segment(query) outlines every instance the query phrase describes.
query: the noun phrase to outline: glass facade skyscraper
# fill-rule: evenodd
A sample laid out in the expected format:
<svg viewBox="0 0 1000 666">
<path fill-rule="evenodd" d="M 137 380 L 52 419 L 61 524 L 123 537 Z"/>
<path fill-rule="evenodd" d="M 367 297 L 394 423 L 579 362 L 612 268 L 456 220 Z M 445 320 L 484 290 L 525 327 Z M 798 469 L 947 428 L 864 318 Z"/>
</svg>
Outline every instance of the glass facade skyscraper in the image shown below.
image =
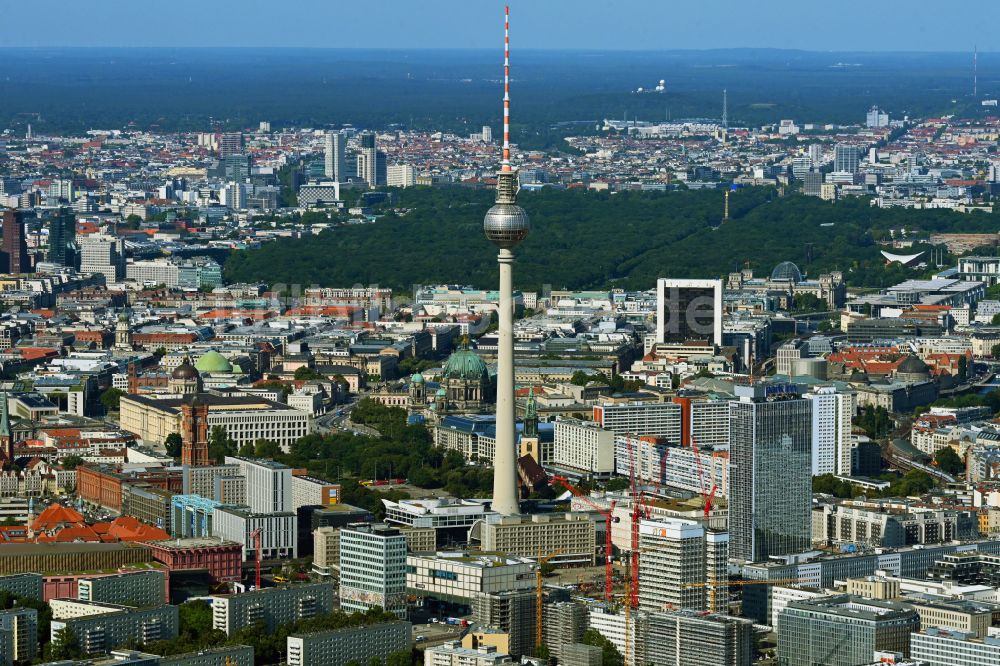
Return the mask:
<svg viewBox="0 0 1000 666">
<path fill-rule="evenodd" d="M 811 403 L 785 387 L 736 386 L 738 400 L 730 403 L 731 457 L 729 520 L 730 534 L 730 558 L 756 563 L 772 556 L 806 551 L 811 545 Z"/>
</svg>

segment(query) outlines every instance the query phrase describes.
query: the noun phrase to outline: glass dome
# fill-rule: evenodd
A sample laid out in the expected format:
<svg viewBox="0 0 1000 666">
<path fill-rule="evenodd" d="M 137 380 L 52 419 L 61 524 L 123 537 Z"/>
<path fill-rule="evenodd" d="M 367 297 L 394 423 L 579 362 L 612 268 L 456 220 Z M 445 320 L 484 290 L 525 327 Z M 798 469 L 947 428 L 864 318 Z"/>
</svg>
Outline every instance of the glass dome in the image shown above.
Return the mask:
<svg viewBox="0 0 1000 666">
<path fill-rule="evenodd" d="M 802 281 L 802 275 L 799 269 L 793 262 L 786 261 L 777 265 L 773 270 L 771 274 L 771 279 L 776 280 L 789 281 L 797 283 Z"/>
</svg>

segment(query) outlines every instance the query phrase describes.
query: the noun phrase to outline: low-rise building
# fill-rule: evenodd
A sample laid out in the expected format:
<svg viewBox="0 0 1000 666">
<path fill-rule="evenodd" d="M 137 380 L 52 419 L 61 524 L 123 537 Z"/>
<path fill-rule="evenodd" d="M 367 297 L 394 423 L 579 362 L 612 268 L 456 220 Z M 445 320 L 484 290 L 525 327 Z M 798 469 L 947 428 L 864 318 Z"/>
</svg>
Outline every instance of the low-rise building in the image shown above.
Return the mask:
<svg viewBox="0 0 1000 666">
<path fill-rule="evenodd" d="M 213 628 L 222 631 L 228 635 L 262 621 L 272 631 L 276 626 L 332 612 L 334 608 L 335 589 L 331 583 L 316 583 L 263 589 L 234 594 L 212 595 Z"/>
<path fill-rule="evenodd" d="M 462 647 L 460 642 L 454 641 L 446 644 L 429 647 L 424 650 L 424 666 L 497 666 L 501 664 L 509 664 L 513 663 L 510 655 L 498 652 L 494 646 L 481 646 L 476 649 Z"/>
<path fill-rule="evenodd" d="M 489 552 L 502 552 L 513 557 L 535 557 L 540 553 L 551 553 L 557 550 L 562 551 L 550 560 L 553 564 L 567 566 L 594 566 L 596 547 L 596 529 L 594 517 L 588 514 L 566 514 L 544 514 L 505 516 L 482 523 L 480 537 L 482 550 Z"/>
<path fill-rule="evenodd" d="M 78 580 L 78 598 L 83 601 L 99 602 L 138 607 L 159 606 L 167 603 L 167 575 L 161 570 L 145 570 L 83 578 Z"/>
<path fill-rule="evenodd" d="M 975 634 L 931 627 L 917 633 L 912 634 L 910 654 L 915 661 L 932 666 L 980 666 L 1000 663 L 1000 636 L 990 636 L 978 640 Z"/>
<path fill-rule="evenodd" d="M 392 653 L 400 651 L 409 651 L 412 641 L 412 626 L 409 622 L 399 621 L 395 622 L 311 633 L 295 634 L 288 636 L 286 647 L 287 651 L 286 658 L 288 666 L 321 666 L 345 664 L 352 660 L 357 660 L 363 656 L 366 663 L 369 659 L 378 658 L 383 661 Z"/>
<path fill-rule="evenodd" d="M 535 586 L 535 571 L 537 566 L 532 559 L 507 557 L 501 554 L 452 552 L 443 552 L 432 555 L 408 555 L 406 562 L 406 585 L 408 594 L 435 598 L 450 602 L 468 605 L 476 594 L 509 591 L 533 590 Z"/>
<path fill-rule="evenodd" d="M 166 605 L 141 609 L 109 605 L 103 605 L 107 611 L 86 615 L 61 619 L 53 619 L 51 623 L 51 640 L 57 641 L 64 630 L 72 632 L 76 637 L 83 653 L 92 655 L 105 654 L 117 647 L 132 642 L 148 644 L 158 640 L 166 640 L 176 638 L 179 630 L 178 606 Z M 95 610 L 100 610 L 101 605 L 95 604 Z"/>
</svg>

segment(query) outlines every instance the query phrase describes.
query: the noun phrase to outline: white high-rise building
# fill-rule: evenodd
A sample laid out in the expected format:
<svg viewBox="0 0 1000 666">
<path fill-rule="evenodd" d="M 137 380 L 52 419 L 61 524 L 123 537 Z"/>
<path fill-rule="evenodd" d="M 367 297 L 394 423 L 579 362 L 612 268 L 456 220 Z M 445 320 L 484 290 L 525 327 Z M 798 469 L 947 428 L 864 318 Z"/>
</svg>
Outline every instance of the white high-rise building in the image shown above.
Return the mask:
<svg viewBox="0 0 1000 666">
<path fill-rule="evenodd" d="M 409 187 L 416 185 L 416 171 L 412 165 L 402 164 L 387 166 L 387 185 L 390 187 Z"/>
<path fill-rule="evenodd" d="M 245 210 L 247 207 L 247 186 L 242 183 L 231 182 L 224 186 L 220 191 L 221 199 L 220 203 L 234 210 Z"/>
<path fill-rule="evenodd" d="M 246 458 L 227 456 L 224 464 L 239 466 L 241 475 L 246 478 L 246 502 L 253 513 L 275 513 L 292 511 L 292 492 L 291 467 L 269 460 L 251 460 Z"/>
<path fill-rule="evenodd" d="M 823 161 L 823 148 L 822 144 L 811 144 L 808 149 L 808 155 L 814 167 L 818 167 L 822 165 Z"/>
<path fill-rule="evenodd" d="M 802 396 L 812 402 L 812 440 L 811 465 L 812 475 L 833 474 L 851 475 L 851 461 L 854 439 L 852 432 L 852 420 L 855 410 L 855 395 L 845 393 L 838 393 L 834 387 L 821 387 Z"/>
<path fill-rule="evenodd" d="M 485 125 L 482 128 L 482 141 L 485 143 L 491 143 L 493 139 L 491 126 Z"/>
<path fill-rule="evenodd" d="M 558 467 L 568 467 L 572 469 L 600 475 L 610 475 L 615 470 L 615 432 L 603 429 L 593 422 L 570 418 L 560 418 L 555 423 L 552 464 Z"/>
<path fill-rule="evenodd" d="M 88 274 L 103 274 L 108 283 L 115 282 L 125 277 L 124 262 L 124 247 L 123 240 L 114 236 L 102 234 L 90 234 L 79 239 L 81 264 L 81 273 Z"/>
<path fill-rule="evenodd" d="M 341 132 L 328 132 L 325 136 L 325 163 L 324 174 L 326 178 L 334 180 L 336 182 L 346 182 L 347 178 L 347 137 Z"/>
<path fill-rule="evenodd" d="M 639 608 L 648 612 L 661 611 L 665 606 L 705 610 L 706 588 L 696 585 L 706 583 L 705 528 L 699 521 L 680 519 L 663 519 L 654 521 L 642 520 L 639 526 Z"/>
<path fill-rule="evenodd" d="M 354 523 L 340 529 L 340 606 L 346 612 L 365 612 L 376 605 L 404 620 L 406 613 L 406 564 L 407 554 L 406 537 L 401 531 L 385 524 Z"/>
</svg>

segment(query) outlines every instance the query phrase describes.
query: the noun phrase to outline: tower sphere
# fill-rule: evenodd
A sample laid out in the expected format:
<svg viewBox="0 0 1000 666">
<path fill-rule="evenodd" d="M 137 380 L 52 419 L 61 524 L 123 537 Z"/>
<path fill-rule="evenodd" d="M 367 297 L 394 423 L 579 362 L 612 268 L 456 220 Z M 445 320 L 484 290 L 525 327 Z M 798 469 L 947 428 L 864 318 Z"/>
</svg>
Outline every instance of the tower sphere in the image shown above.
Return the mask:
<svg viewBox="0 0 1000 666">
<path fill-rule="evenodd" d="M 525 239 L 530 229 L 529 217 L 523 208 L 515 204 L 503 203 L 497 203 L 489 209 L 484 219 L 484 232 L 487 239 L 502 249 L 511 249 Z"/>
</svg>

